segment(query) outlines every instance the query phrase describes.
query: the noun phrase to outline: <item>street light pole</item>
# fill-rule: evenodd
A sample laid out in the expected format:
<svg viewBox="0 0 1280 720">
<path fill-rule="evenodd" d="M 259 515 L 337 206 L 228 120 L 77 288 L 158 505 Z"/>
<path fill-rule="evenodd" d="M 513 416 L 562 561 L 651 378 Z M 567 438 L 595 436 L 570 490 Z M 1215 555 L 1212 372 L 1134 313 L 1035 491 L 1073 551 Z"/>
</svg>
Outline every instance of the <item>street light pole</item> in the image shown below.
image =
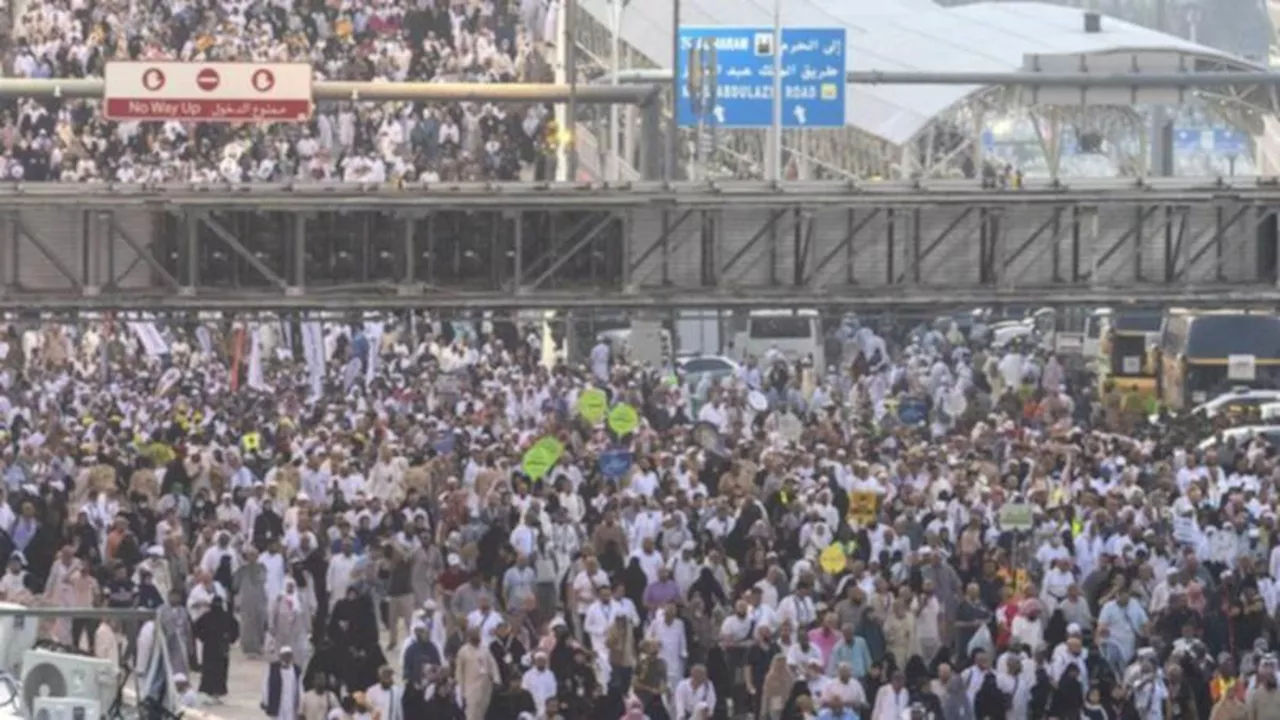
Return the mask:
<svg viewBox="0 0 1280 720">
<path fill-rule="evenodd" d="M 677 171 L 679 154 L 678 145 L 679 126 L 677 117 L 680 98 L 680 85 L 681 79 L 677 70 L 679 66 L 681 49 L 679 40 L 681 17 L 681 0 L 672 0 L 672 16 L 671 103 L 668 124 L 667 143 L 666 147 L 667 155 L 667 160 L 663 175 L 666 180 L 679 180 Z"/>
<path fill-rule="evenodd" d="M 617 86 L 620 82 L 619 78 L 620 68 L 620 31 L 623 12 L 629 0 L 611 0 L 611 32 L 612 36 L 610 61 L 611 67 L 611 84 Z M 609 166 L 605 168 L 607 179 L 615 182 L 620 180 L 619 141 L 619 112 L 617 104 L 611 104 L 609 119 Z"/>
<path fill-rule="evenodd" d="M 782 178 L 782 122 L 783 102 L 782 93 L 783 89 L 782 36 L 782 0 L 774 0 L 773 55 L 773 109 L 769 148 L 768 179 L 779 182 Z"/>
</svg>

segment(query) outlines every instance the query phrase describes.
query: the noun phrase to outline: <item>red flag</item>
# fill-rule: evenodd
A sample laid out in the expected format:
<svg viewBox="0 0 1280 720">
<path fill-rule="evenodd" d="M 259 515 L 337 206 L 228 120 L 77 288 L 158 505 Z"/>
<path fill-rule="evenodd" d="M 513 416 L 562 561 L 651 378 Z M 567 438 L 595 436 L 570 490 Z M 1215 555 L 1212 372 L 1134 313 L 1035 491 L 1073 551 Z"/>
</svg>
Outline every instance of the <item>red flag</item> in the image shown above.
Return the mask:
<svg viewBox="0 0 1280 720">
<path fill-rule="evenodd" d="M 238 328 L 234 331 L 233 346 L 230 373 L 230 389 L 232 393 L 236 392 L 238 388 L 240 367 L 241 366 L 246 336 L 244 328 Z"/>
</svg>

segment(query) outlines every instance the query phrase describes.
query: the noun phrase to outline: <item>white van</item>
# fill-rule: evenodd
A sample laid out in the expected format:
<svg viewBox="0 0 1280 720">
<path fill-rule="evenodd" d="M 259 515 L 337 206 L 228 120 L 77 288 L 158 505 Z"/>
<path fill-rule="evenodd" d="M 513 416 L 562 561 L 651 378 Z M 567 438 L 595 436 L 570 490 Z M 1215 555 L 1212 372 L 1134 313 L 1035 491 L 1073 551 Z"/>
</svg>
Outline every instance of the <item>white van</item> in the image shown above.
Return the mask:
<svg viewBox="0 0 1280 720">
<path fill-rule="evenodd" d="M 735 351 L 736 357 L 743 360 L 750 356 L 762 360 L 770 350 L 776 350 L 793 363 L 811 355 L 815 369 L 825 369 L 824 339 L 819 313 L 812 309 L 774 310 L 751 311 L 748 316 L 746 329 L 738 334 Z"/>
</svg>

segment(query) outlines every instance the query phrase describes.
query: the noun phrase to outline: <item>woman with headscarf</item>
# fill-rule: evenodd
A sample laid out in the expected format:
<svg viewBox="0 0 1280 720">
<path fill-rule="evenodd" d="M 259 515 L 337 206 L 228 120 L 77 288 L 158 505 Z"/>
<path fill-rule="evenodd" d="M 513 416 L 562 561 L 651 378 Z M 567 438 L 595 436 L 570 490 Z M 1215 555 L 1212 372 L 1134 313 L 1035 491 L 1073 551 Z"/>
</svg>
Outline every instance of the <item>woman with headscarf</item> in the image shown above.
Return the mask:
<svg viewBox="0 0 1280 720">
<path fill-rule="evenodd" d="M 1050 716 L 1058 718 L 1078 718 L 1083 709 L 1085 694 L 1081 681 L 1078 664 L 1072 663 L 1067 666 L 1053 691 L 1050 706 Z"/>
<path fill-rule="evenodd" d="M 342 658 L 342 679 L 349 690 L 366 688 L 377 682 L 377 669 L 387 663 L 379 644 L 377 620 L 371 598 L 359 584 L 347 588 L 346 597 L 336 603 L 330 618 L 329 636 L 336 656 Z"/>
<path fill-rule="evenodd" d="M 688 594 L 689 599 L 700 598 L 704 607 L 709 611 L 718 606 L 723 606 L 728 604 L 723 588 L 710 568 L 705 566 L 700 570 L 699 575 L 690 588 Z"/>
<path fill-rule="evenodd" d="M 310 641 L 310 631 L 312 615 L 303 596 L 298 590 L 296 582 L 291 576 L 285 582 L 283 591 L 276 604 L 269 623 L 271 635 L 277 648 L 287 646 L 293 648 L 295 661 L 299 667 L 306 668 L 311 652 Z"/>
<path fill-rule="evenodd" d="M 973 720 L 973 709 L 967 694 L 964 680 L 960 672 L 952 673 L 946 683 L 939 698 L 942 706 L 942 717 L 938 720 Z"/>
<path fill-rule="evenodd" d="M 792 686 L 795 684 L 795 678 L 787 664 L 785 655 L 780 653 L 773 657 L 769 669 L 759 690 L 759 704 L 757 708 L 758 717 L 762 720 L 779 720 L 790 696 Z"/>
<path fill-rule="evenodd" d="M 214 597 L 210 609 L 197 620 L 194 627 L 195 636 L 202 642 L 202 669 L 199 692 L 213 698 L 222 698 L 228 694 L 229 655 L 230 647 L 239 636 L 239 626 L 236 620 L 224 606 L 221 597 Z"/>
<path fill-rule="evenodd" d="M 644 603 L 644 597 L 649 581 L 640 564 L 639 556 L 633 555 L 623 573 L 623 582 L 626 592 L 626 596 L 634 604 L 640 619 L 640 625 L 643 626 L 647 620 L 648 610 Z"/>
<path fill-rule="evenodd" d="M 242 651 L 250 658 L 262 655 L 268 621 L 267 616 L 268 599 L 266 589 L 266 567 L 257 561 L 257 550 L 249 545 L 245 550 L 245 563 L 236 570 L 233 579 L 233 590 L 237 600 L 241 618 L 243 622 L 241 644 Z"/>
</svg>

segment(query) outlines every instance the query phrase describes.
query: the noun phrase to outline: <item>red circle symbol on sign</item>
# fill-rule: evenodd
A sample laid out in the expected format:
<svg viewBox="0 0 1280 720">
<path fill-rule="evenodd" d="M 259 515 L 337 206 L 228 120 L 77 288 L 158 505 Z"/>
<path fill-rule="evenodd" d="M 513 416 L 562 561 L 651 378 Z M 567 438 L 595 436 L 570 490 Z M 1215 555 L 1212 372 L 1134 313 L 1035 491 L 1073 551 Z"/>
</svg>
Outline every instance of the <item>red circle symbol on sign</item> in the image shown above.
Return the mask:
<svg viewBox="0 0 1280 720">
<path fill-rule="evenodd" d="M 275 84 L 275 80 L 273 72 L 267 69 L 260 69 L 253 73 L 251 80 L 254 89 L 260 92 L 266 93 L 273 89 Z"/>
<path fill-rule="evenodd" d="M 145 89 L 154 92 L 159 90 L 164 86 L 166 78 L 163 72 L 157 68 L 150 68 L 143 73 L 141 80 Z"/>
<path fill-rule="evenodd" d="M 219 74 L 213 69 L 206 68 L 197 73 L 196 82 L 199 88 L 207 92 L 215 90 L 218 86 L 220 82 Z"/>
</svg>

